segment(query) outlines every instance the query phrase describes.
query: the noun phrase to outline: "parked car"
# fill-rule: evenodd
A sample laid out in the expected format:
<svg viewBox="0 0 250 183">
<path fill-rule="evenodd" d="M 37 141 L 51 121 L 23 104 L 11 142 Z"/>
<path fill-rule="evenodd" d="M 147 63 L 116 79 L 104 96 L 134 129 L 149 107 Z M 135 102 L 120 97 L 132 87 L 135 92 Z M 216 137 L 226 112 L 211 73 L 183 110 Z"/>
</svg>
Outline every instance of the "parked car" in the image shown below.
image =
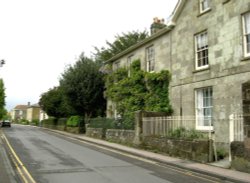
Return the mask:
<svg viewBox="0 0 250 183">
<path fill-rule="evenodd" d="M 11 127 L 11 121 L 9 120 L 3 120 L 2 122 L 1 120 L 1 125 L 2 127 L 6 126 Z"/>
</svg>

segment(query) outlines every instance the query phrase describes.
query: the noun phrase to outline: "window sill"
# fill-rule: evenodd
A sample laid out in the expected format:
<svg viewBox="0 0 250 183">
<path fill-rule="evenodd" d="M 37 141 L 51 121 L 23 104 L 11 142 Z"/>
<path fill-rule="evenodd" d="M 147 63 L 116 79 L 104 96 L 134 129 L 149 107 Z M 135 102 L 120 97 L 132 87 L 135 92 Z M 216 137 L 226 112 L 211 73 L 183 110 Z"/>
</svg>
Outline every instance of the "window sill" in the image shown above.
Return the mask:
<svg viewBox="0 0 250 183">
<path fill-rule="evenodd" d="M 250 60 L 250 56 L 245 56 L 247 57 L 244 57 L 240 60 L 243 61 L 249 61 Z"/>
<path fill-rule="evenodd" d="M 211 11 L 213 9 L 210 8 L 206 10 L 205 10 L 199 13 L 201 14 L 197 15 L 197 17 L 199 17 Z"/>
<path fill-rule="evenodd" d="M 208 70 L 210 70 L 210 67 L 205 67 L 207 68 L 197 69 L 192 72 L 195 73 L 196 73 Z"/>
</svg>

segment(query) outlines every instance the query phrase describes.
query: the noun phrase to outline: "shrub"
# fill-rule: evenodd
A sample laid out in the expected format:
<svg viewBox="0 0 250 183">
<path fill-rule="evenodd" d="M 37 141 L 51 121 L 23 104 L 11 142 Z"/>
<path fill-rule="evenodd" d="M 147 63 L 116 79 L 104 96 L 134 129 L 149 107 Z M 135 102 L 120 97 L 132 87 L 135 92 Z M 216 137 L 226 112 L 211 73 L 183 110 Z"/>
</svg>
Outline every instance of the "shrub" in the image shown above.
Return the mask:
<svg viewBox="0 0 250 183">
<path fill-rule="evenodd" d="M 29 121 L 25 119 L 22 119 L 20 123 L 24 125 L 29 125 Z"/>
<path fill-rule="evenodd" d="M 53 117 L 50 117 L 50 118 L 42 120 L 42 125 L 57 125 L 57 118 Z"/>
<path fill-rule="evenodd" d="M 39 120 L 37 119 L 35 119 L 31 121 L 31 124 L 37 126 L 38 126 L 39 122 Z"/>
<path fill-rule="evenodd" d="M 188 130 L 183 127 L 179 127 L 181 128 L 178 128 L 169 132 L 167 136 L 172 138 L 183 139 L 187 139 L 191 140 L 196 139 L 203 139 L 204 137 L 204 135 L 200 132 L 193 129 L 189 130 Z"/>
<path fill-rule="evenodd" d="M 109 129 L 113 129 L 115 126 L 115 120 L 110 118 L 105 118 L 100 117 L 96 118 L 91 118 L 89 122 L 88 126 L 92 128 L 98 128 Z"/>
<path fill-rule="evenodd" d="M 78 127 L 81 121 L 82 120 L 80 116 L 72 116 L 67 120 L 66 125 L 69 127 Z"/>
<path fill-rule="evenodd" d="M 59 118 L 57 124 L 59 126 L 66 126 L 67 122 L 67 118 Z"/>
</svg>

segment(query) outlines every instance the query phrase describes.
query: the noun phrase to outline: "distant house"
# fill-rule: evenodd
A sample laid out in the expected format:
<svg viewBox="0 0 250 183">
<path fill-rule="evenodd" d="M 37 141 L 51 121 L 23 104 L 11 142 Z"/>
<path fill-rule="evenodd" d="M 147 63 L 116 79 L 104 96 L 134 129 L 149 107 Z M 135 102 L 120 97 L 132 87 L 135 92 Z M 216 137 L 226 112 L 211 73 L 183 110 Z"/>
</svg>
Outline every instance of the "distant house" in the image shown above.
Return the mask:
<svg viewBox="0 0 250 183">
<path fill-rule="evenodd" d="M 49 117 L 46 113 L 46 112 L 41 109 L 40 112 L 39 122 L 40 121 L 41 121 L 45 119 L 48 119 Z"/>
<path fill-rule="evenodd" d="M 11 119 L 14 121 L 19 121 L 23 119 L 26 119 L 27 115 L 27 109 L 29 105 L 18 105 L 14 107 L 11 111 Z"/>
<path fill-rule="evenodd" d="M 27 111 L 27 117 L 26 119 L 30 122 L 32 122 L 34 120 L 39 120 L 40 118 L 40 111 L 41 109 L 39 105 L 38 104 L 35 104 L 28 106 Z"/>
</svg>

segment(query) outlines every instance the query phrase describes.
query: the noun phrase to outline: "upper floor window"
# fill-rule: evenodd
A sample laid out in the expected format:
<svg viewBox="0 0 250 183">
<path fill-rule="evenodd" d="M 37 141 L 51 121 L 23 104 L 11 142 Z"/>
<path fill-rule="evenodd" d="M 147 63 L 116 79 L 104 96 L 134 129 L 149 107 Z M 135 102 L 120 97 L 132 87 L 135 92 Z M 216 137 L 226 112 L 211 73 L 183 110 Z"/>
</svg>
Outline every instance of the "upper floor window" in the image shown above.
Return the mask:
<svg viewBox="0 0 250 183">
<path fill-rule="evenodd" d="M 243 22 L 243 28 L 244 44 L 244 56 L 250 56 L 250 12 L 249 12 L 245 14 L 244 14 L 242 18 Z"/>
<path fill-rule="evenodd" d="M 130 67 L 134 59 L 134 55 L 130 55 L 127 59 L 127 63 L 128 75 L 129 77 L 131 75 L 131 71 Z"/>
<path fill-rule="evenodd" d="M 147 48 L 146 51 L 146 57 L 147 67 L 147 71 L 150 72 L 154 71 L 155 67 L 155 51 L 153 46 L 151 46 Z"/>
<path fill-rule="evenodd" d="M 199 0 L 200 4 L 199 7 L 200 5 L 200 13 L 202 13 L 208 11 L 210 8 L 210 0 Z"/>
<path fill-rule="evenodd" d="M 116 62 L 114 62 L 113 65 L 113 69 L 114 71 L 118 69 L 120 66 L 120 62 L 118 61 Z"/>
<path fill-rule="evenodd" d="M 207 32 L 203 32 L 195 36 L 195 42 L 196 58 L 196 69 L 200 69 L 207 68 L 209 66 L 208 55 L 208 39 Z"/>
<path fill-rule="evenodd" d="M 212 130 L 213 128 L 212 114 L 213 108 L 213 92 L 212 87 L 209 87 L 205 88 L 197 89 L 195 94 L 196 98 L 196 128 L 200 130 Z"/>
</svg>

